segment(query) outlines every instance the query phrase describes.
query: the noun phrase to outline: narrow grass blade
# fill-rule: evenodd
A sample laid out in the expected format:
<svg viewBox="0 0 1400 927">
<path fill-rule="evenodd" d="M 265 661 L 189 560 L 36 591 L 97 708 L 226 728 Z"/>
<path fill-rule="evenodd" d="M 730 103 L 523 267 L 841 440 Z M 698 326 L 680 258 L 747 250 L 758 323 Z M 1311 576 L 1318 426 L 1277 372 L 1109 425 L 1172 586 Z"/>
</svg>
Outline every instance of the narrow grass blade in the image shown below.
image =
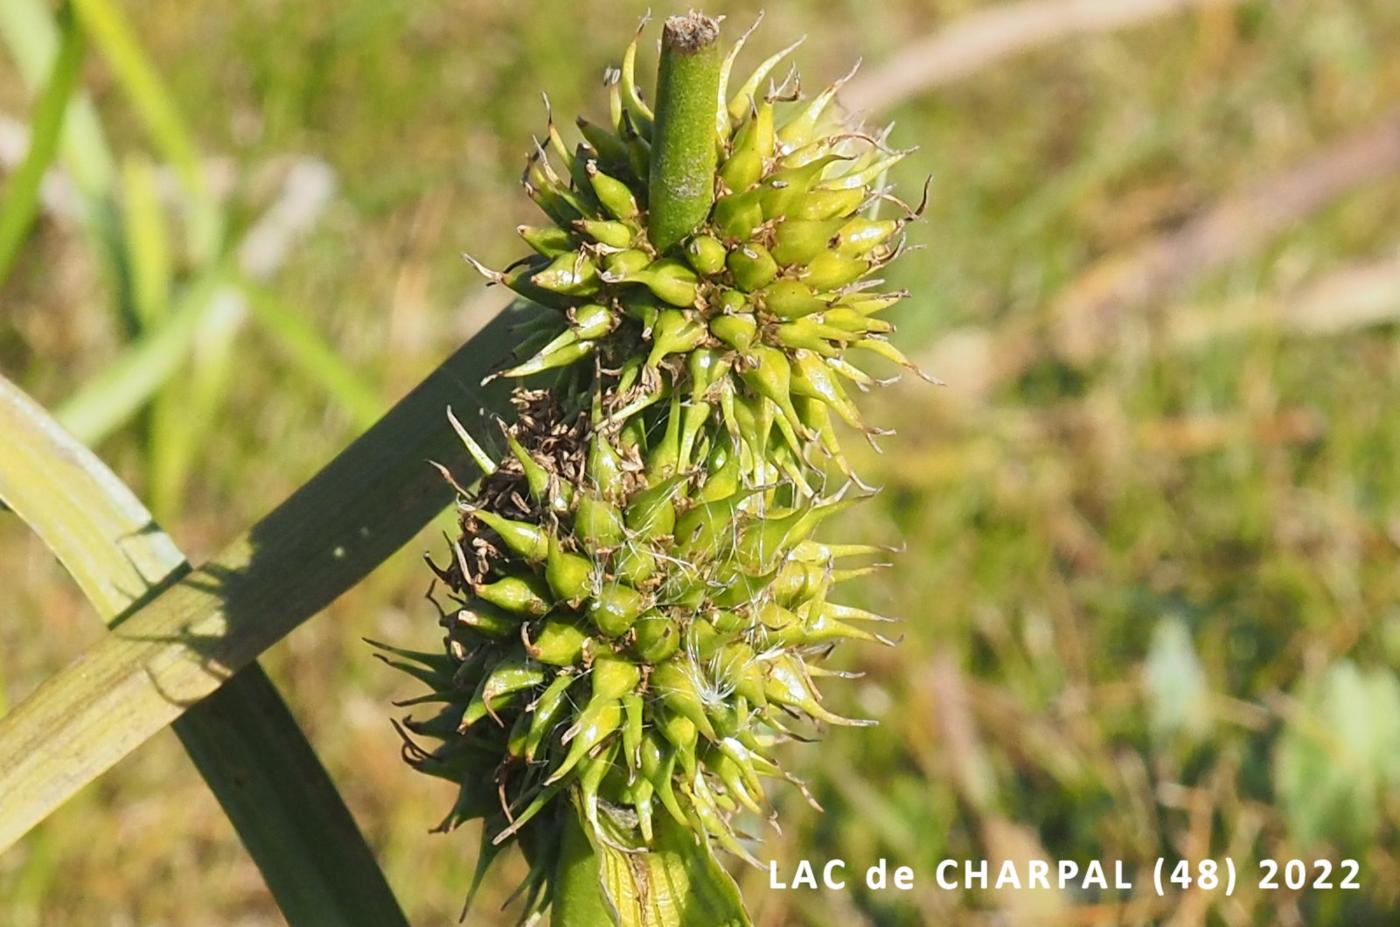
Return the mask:
<svg viewBox="0 0 1400 927">
<path fill-rule="evenodd" d="M 156 511 L 173 517 L 178 511 L 187 485 L 208 437 L 216 428 L 236 372 L 236 347 L 247 318 L 246 304 L 234 291 L 228 290 L 215 297 L 210 312 L 204 315 L 192 343 L 189 362 L 157 397 L 153 407 L 151 458 L 153 487 L 152 504 Z"/>
<path fill-rule="evenodd" d="M 173 275 L 169 230 L 158 188 L 155 166 L 146 156 L 139 154 L 125 158 L 121 175 L 121 211 L 126 285 L 121 303 L 132 332 L 144 333 L 164 322 L 169 313 Z M 177 513 L 194 440 L 194 431 L 203 411 L 189 407 L 185 390 L 169 385 L 155 395 L 148 425 L 149 504 L 161 521 L 171 521 Z M 201 325 L 193 339 L 191 347 L 197 352 L 207 326 Z"/>
<path fill-rule="evenodd" d="M 167 219 L 159 194 L 157 171 L 150 159 L 143 155 L 132 155 L 123 160 L 121 198 L 122 237 L 128 274 L 131 311 L 138 329 L 145 330 L 164 318 L 168 312 L 173 276 L 173 258 Z"/>
<path fill-rule="evenodd" d="M 84 30 L 101 52 L 161 154 L 171 162 L 191 205 L 191 243 L 196 263 L 203 264 L 213 259 L 219 246 L 222 222 L 220 212 L 204 177 L 198 151 L 166 87 L 141 46 L 133 29 L 120 9 L 108 0 L 70 0 Z"/>
<path fill-rule="evenodd" d="M 255 662 L 242 669 L 223 688 L 175 722 L 176 732 L 259 866 L 289 923 L 295 926 L 319 924 L 401 925 L 406 923 L 372 855 L 334 787 L 272 683 Z M 111 622 L 190 571 L 184 557 L 127 487 L 96 456 L 66 433 L 36 404 L 0 376 L 0 430 L 7 438 L 6 452 L 0 456 L 0 497 L 34 529 L 75 578 L 104 621 Z"/>
<path fill-rule="evenodd" d="M 95 444 L 121 426 L 163 386 L 187 358 L 202 323 L 227 280 L 224 268 L 216 268 L 192 283 L 177 301 L 168 319 L 164 324 L 127 346 L 113 362 L 59 407 L 56 417 L 64 427 L 86 444 Z"/>
<path fill-rule="evenodd" d="M 222 291 L 203 320 L 191 346 L 189 362 L 176 383 L 166 386 L 153 405 L 150 454 L 153 476 L 152 504 L 158 513 L 177 511 L 202 446 L 216 427 L 236 377 L 236 342 L 249 317 L 247 288 L 272 276 L 298 241 L 308 233 L 330 201 L 335 188 L 335 172 L 321 160 L 299 157 L 287 171 L 279 194 L 231 251 L 231 263 L 237 266 L 239 278 L 227 291 Z M 323 367 L 335 367 L 340 360 L 308 329 L 298 342 L 323 348 L 318 358 Z M 376 402 L 371 413 L 359 422 L 362 428 L 370 426 L 383 408 Z M 353 382 L 353 375 L 341 380 Z"/>
<path fill-rule="evenodd" d="M 108 634 L 0 719 L 0 851 L 5 850 L 74 793 L 229 680 L 237 672 L 385 560 L 450 502 L 454 493 L 428 461 L 437 460 L 452 465 L 461 483 L 470 482 L 475 472 L 444 416 L 448 404 L 461 411 L 475 405 L 505 412 L 508 384 L 498 379 L 489 390 L 477 388 L 489 365 L 512 348 L 521 313 L 508 310 L 485 328 L 308 483 L 214 558 L 129 614 Z"/>
<path fill-rule="evenodd" d="M 40 86 L 50 73 L 60 44 L 59 31 L 47 0 L 3 0 L 0 4 L 0 38 L 15 61 L 24 82 L 32 88 Z M 63 159 L 79 188 L 89 197 L 104 198 L 111 191 L 116 171 L 112 157 L 94 107 L 85 94 L 78 93 L 70 103 L 62 134 Z"/>
<path fill-rule="evenodd" d="M 124 285 L 125 253 L 120 220 L 115 203 L 117 169 L 97 112 L 89 97 L 79 88 L 69 102 L 61 136 L 62 161 L 79 192 L 79 220 L 101 258 L 106 278 L 114 288 Z M 59 47 L 59 30 L 47 0 L 0 0 L 0 39 L 14 59 L 23 80 L 31 88 L 39 86 L 50 72 Z"/>
<path fill-rule="evenodd" d="M 243 314 L 243 291 L 256 289 L 260 278 L 274 272 L 291 240 L 306 231 L 329 197 L 334 183 L 324 166 L 308 164 L 289 182 L 298 192 L 283 196 L 249 231 L 234 255 L 204 270 L 177 295 L 162 324 L 144 332 L 107 367 L 60 406 L 56 414 L 61 423 L 85 443 L 95 444 L 124 424 L 160 390 L 195 352 L 202 332 L 211 335 L 207 346 L 213 351 L 228 340 L 224 332 L 237 329 Z M 313 330 L 276 306 L 270 297 L 262 301 L 263 312 L 280 344 L 355 412 L 357 422 L 367 428 L 383 405 L 349 373 Z M 218 379 L 219 369 L 228 370 L 227 358 L 221 367 L 212 363 L 205 367 L 211 395 L 221 392 L 229 378 Z M 135 254 L 118 235 L 115 249 L 123 267 L 131 263 Z M 238 262 L 237 278 L 230 266 Z"/>
<path fill-rule="evenodd" d="M 257 324 L 290 359 L 299 372 L 321 387 L 347 411 L 362 429 L 373 424 L 383 412 L 385 403 L 355 370 L 349 366 L 315 328 L 288 307 L 271 291 L 245 278 L 240 284 Z"/>
<path fill-rule="evenodd" d="M 33 223 L 39 204 L 39 189 L 44 175 L 56 156 L 66 111 L 75 87 L 83 56 L 83 37 L 66 5 L 60 15 L 62 38 L 45 86 L 36 102 L 30 122 L 30 142 L 25 159 L 6 185 L 6 194 L 0 202 L 0 285 L 6 279 Z"/>
</svg>

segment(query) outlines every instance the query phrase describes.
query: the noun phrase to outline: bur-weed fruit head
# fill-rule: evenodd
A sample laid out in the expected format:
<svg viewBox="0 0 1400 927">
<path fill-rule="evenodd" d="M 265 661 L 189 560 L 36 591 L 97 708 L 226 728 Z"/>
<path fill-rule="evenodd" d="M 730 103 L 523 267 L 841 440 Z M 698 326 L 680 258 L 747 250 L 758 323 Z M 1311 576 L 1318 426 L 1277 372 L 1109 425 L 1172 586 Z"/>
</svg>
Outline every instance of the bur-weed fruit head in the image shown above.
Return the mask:
<svg viewBox="0 0 1400 927">
<path fill-rule="evenodd" d="M 504 270 L 477 269 L 543 307 L 516 358 L 493 376 L 548 379 L 546 388 L 516 388 L 511 423 L 475 435 L 452 418 L 483 479 L 458 493 L 461 534 L 436 572 L 451 601 L 440 605 L 447 651 L 430 655 L 388 648 L 385 657 L 427 684 L 428 717 L 403 719 L 404 755 L 414 767 L 460 785 L 459 796 L 441 828 L 485 819 L 478 877 L 501 847 L 517 841 L 530 863 L 526 913 L 548 905 L 561 828 L 576 813 L 595 839 L 637 850 L 652 844 L 660 827 L 680 828 L 707 854 L 712 843 L 754 863 L 735 820 L 743 812 L 766 817 L 764 779 L 801 781 L 781 767 L 774 746 L 787 738 L 809 739 L 821 725 L 860 725 L 825 708 L 816 683 L 834 646 L 844 640 L 890 643 L 877 630 L 885 618 L 832 600 L 839 583 L 877 568 L 881 548 L 817 540 L 823 521 L 869 494 L 841 453 L 836 421 L 874 439 L 848 392 L 879 381 L 861 365 L 871 357 L 913 369 L 886 337 L 892 327 L 879 316 L 905 294 L 883 289 L 878 274 L 901 250 L 905 226 L 920 215 L 883 189 L 887 171 L 906 154 L 846 117 L 836 98 L 842 80 L 808 99 L 794 71 L 778 79 L 793 45 L 764 60 L 741 82 L 731 72 L 747 33 L 721 58 L 714 21 L 694 14 L 668 20 L 658 83 L 659 113 L 644 100 L 635 80 L 636 37 L 606 79 L 610 111 L 606 126 L 579 118 L 572 146 L 552 118 L 528 158 L 523 187 L 550 223 L 518 228 L 531 253 Z"/>
</svg>

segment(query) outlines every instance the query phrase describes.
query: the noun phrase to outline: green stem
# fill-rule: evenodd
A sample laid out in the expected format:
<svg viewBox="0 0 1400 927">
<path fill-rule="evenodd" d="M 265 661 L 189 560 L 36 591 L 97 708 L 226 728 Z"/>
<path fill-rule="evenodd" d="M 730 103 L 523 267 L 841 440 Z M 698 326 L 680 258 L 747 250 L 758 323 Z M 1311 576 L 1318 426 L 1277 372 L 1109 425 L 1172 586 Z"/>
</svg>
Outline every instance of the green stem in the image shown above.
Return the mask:
<svg viewBox="0 0 1400 927">
<path fill-rule="evenodd" d="M 561 847 L 557 870 L 551 916 L 551 927 L 612 927 L 614 920 L 605 899 L 600 868 L 600 858 L 584 830 L 578 814 L 572 805 L 566 805 L 560 812 L 564 819 Z"/>
<path fill-rule="evenodd" d="M 649 176 L 648 237 L 661 254 L 679 245 L 706 220 L 713 204 L 717 161 L 716 127 L 721 61 L 718 21 L 696 11 L 668 19 L 663 30 Z M 552 927 L 612 927 L 616 918 L 606 899 L 600 857 L 573 808 L 565 808 L 563 834 L 552 903 Z"/>
<path fill-rule="evenodd" d="M 665 252 L 684 241 L 707 217 L 713 203 L 717 157 L 716 125 L 721 59 L 718 22 L 702 13 L 692 13 L 668 18 L 664 27 L 658 74 L 655 121 L 650 164 L 648 236 L 658 252 Z"/>
</svg>

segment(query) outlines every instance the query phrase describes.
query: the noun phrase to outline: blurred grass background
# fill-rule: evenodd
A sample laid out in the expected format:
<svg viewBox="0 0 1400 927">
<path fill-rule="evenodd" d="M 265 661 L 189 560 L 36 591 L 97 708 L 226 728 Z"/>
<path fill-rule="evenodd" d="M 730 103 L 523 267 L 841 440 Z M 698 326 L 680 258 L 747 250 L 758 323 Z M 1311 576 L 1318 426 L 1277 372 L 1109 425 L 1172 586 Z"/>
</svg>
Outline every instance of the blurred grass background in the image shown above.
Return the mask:
<svg viewBox="0 0 1400 927">
<path fill-rule="evenodd" d="M 906 618 L 899 649 L 846 648 L 841 662 L 868 675 L 830 691 L 836 705 L 880 717 L 880 729 L 832 732 L 827 747 L 789 749 L 826 813 L 779 792 L 784 834 L 766 833 L 765 859 L 844 858 L 857 870 L 883 856 L 918 873 L 913 893 L 769 893 L 764 872 L 737 873 L 761 924 L 1393 924 L 1400 913 L 1400 378 L 1400 9 L 1390 0 L 1260 0 L 1198 4 L 1097 36 L 1054 36 L 1083 0 L 1041 0 L 1026 50 L 903 95 L 887 111 L 897 144 L 920 146 L 894 178 L 908 197 L 932 173 L 932 203 L 894 277 L 916 294 L 900 309 L 898 342 L 949 385 L 906 382 L 866 397 L 870 417 L 901 432 L 859 462 L 882 501 L 842 524 L 851 537 L 905 545 L 895 569 L 856 590 L 858 603 Z M 618 56 L 645 4 L 256 0 L 229 4 L 118 1 L 157 81 L 154 105 L 103 42 L 92 41 L 80 73 L 112 155 L 107 213 L 84 213 L 74 153 L 0 286 L 0 369 L 50 408 L 66 409 L 88 387 L 88 432 L 195 562 L 278 502 L 504 304 L 458 258 L 464 249 L 500 267 L 521 251 L 512 228 L 535 218 L 516 181 L 531 134 L 543 128 L 542 90 L 560 114 L 602 114 L 601 70 Z M 173 737 L 164 733 L 0 858 L 0 918 L 8 925 L 278 923 L 258 874 Z M 474 864 L 474 835 L 429 836 L 452 792 L 401 765 L 388 702 L 412 687 L 370 658 L 362 637 L 426 646 L 437 636 L 418 553 L 441 546 L 430 531 L 263 659 L 353 808 L 415 924 L 455 921 Z M 1140 887 L 1155 856 L 1232 858 L 1357 857 L 1362 891 L 1190 893 L 1180 897 L 940 891 L 932 879 L 939 858 L 1123 858 Z M 1006 32 L 1005 2 L 774 2 L 744 61 L 807 33 L 798 61 L 813 87 L 866 60 L 853 102 L 887 99 L 912 43 L 975 23 Z M 20 523 L 0 517 L 0 708 L 17 701 L 102 632 L 77 591 Z M 184 313 L 199 332 L 166 387 L 135 417 L 103 419 L 114 368 Z M 0 202 L 11 195 L 40 86 L 12 41 L 0 63 Z M 523 870 L 517 860 L 496 871 L 470 922 L 513 923 L 497 911 Z M 750 22 L 757 8 L 723 2 L 731 36 Z"/>
</svg>

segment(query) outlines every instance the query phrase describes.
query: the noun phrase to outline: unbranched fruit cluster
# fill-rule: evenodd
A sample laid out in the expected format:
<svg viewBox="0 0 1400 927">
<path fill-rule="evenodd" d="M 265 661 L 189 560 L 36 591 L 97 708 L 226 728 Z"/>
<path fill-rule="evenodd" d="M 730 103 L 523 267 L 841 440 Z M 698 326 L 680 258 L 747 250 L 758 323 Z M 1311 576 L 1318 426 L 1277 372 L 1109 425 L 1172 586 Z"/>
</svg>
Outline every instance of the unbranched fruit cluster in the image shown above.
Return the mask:
<svg viewBox="0 0 1400 927">
<path fill-rule="evenodd" d="M 404 718 L 405 755 L 415 767 L 459 784 L 459 799 L 442 827 L 485 819 L 479 875 L 502 846 L 517 840 L 532 865 L 526 911 L 547 905 L 564 815 L 578 814 L 596 839 L 644 849 L 664 822 L 753 861 L 734 826 L 739 812 L 764 813 L 763 778 L 787 778 L 772 748 L 780 739 L 808 736 L 813 724 L 862 724 L 824 708 L 815 683 L 833 646 L 846 638 L 889 643 L 871 627 L 885 618 L 830 599 L 838 583 L 878 568 L 879 547 L 818 541 L 816 527 L 866 494 L 841 452 L 833 417 L 871 437 L 847 390 L 878 382 L 858 364 L 867 355 L 913 368 L 885 337 L 892 327 L 878 315 L 905 294 L 882 291 L 876 274 L 900 251 L 905 225 L 919 215 L 881 189 L 886 171 L 905 155 L 843 118 L 833 86 L 803 101 L 796 76 L 771 80 L 792 47 L 765 59 L 738 88 L 729 77 L 743 38 L 720 60 L 715 21 L 693 14 L 668 20 L 654 113 L 635 83 L 636 38 L 607 78 L 610 126 L 577 120 L 582 139 L 570 149 L 552 119 L 528 160 L 524 188 L 553 224 L 518 229 L 534 253 L 501 272 L 477 269 L 541 306 L 517 359 L 493 376 L 553 378 L 548 388 L 514 390 L 515 418 L 489 443 L 450 419 L 484 477 L 458 494 L 462 529 L 447 566 L 433 566 L 454 600 L 442 613 L 447 652 L 428 654 L 387 648 L 386 659 L 419 677 L 432 691 L 413 702 L 439 706 L 428 719 Z M 826 492 L 829 462 L 847 479 L 841 490 Z M 873 215 L 882 200 L 898 206 L 895 219 Z"/>
</svg>

